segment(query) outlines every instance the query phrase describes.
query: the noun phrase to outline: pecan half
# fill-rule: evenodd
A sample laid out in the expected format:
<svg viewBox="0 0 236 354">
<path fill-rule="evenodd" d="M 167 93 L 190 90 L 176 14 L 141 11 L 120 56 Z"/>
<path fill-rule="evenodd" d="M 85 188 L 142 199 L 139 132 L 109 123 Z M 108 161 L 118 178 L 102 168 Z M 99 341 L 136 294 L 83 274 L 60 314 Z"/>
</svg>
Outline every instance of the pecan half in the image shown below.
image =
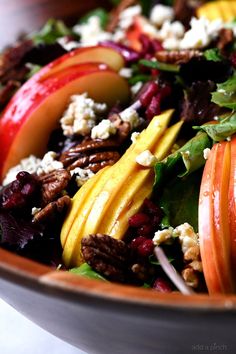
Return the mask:
<svg viewBox="0 0 236 354">
<path fill-rule="evenodd" d="M 71 203 L 71 200 L 69 196 L 65 195 L 66 196 L 61 197 L 55 201 L 52 202 L 47 205 L 41 210 L 34 215 L 33 221 L 35 222 L 42 223 L 44 224 L 56 219 L 59 216 L 65 213 L 69 207 Z"/>
<path fill-rule="evenodd" d="M 48 204 L 58 198 L 63 190 L 66 188 L 71 178 L 70 173 L 64 169 L 59 169 L 46 174 L 42 175 L 38 177 L 40 182 L 41 182 L 41 193 L 42 205 L 44 206 Z"/>
<path fill-rule="evenodd" d="M 97 139 L 93 140 L 89 140 L 85 139 L 83 142 L 68 150 L 62 153 L 59 160 L 63 163 L 64 168 L 70 171 L 78 167 L 85 169 L 89 169 L 95 173 L 104 167 L 108 165 L 112 165 L 120 158 L 120 154 L 116 150 L 118 147 L 118 143 L 113 139 L 101 140 Z"/>
<path fill-rule="evenodd" d="M 137 0 L 122 0 L 118 6 L 114 8 L 114 10 L 110 12 L 109 19 L 108 23 L 106 27 L 106 31 L 111 32 L 113 32 L 117 26 L 119 21 L 120 14 L 127 8 L 137 3 Z"/>
<path fill-rule="evenodd" d="M 158 61 L 173 64 L 179 64 L 186 63 L 191 59 L 195 57 L 199 57 L 203 55 L 200 51 L 196 50 L 175 50 L 171 51 L 165 50 L 160 50 L 162 51 L 157 51 L 155 54 L 155 56 Z"/>
<path fill-rule="evenodd" d="M 117 240 L 110 236 L 102 234 L 94 234 L 84 237 L 82 240 L 82 252 L 84 259 L 91 267 L 111 280 L 121 282 L 125 282 L 127 277 L 127 266 L 129 258 L 129 249 L 127 245 L 121 240 Z"/>
</svg>

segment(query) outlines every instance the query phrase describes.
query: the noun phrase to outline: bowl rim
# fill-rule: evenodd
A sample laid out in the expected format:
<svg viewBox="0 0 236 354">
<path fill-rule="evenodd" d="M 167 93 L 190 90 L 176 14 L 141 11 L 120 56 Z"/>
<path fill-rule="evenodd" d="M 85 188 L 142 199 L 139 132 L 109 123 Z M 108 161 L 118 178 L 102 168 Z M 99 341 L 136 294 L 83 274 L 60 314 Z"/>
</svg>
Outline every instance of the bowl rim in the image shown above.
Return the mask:
<svg viewBox="0 0 236 354">
<path fill-rule="evenodd" d="M 134 306 L 144 310 L 155 310 L 166 309 L 179 311 L 204 312 L 228 312 L 236 311 L 236 295 L 215 295 L 199 294 L 187 296 L 177 293 L 170 293 L 166 294 L 158 293 L 149 289 L 139 288 L 133 286 L 107 282 L 90 279 L 70 273 L 66 271 L 57 270 L 20 256 L 0 248 L 0 278 L 17 285 L 34 291 L 45 292 L 51 296 L 66 299 L 75 302 L 82 302 L 92 307 L 96 302 L 96 308 L 99 305 L 107 307 L 121 306 L 128 308 Z M 0 296 L 3 291 L 0 290 Z"/>
</svg>

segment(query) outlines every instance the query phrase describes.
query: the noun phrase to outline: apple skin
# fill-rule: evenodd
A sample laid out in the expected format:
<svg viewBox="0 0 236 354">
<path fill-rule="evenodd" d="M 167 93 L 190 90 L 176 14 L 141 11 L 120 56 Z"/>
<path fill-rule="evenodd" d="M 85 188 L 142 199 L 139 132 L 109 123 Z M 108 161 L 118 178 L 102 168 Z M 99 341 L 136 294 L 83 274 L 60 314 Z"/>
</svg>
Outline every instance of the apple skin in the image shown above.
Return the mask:
<svg viewBox="0 0 236 354">
<path fill-rule="evenodd" d="M 216 294 L 233 293 L 235 290 L 235 269 L 232 262 L 232 251 L 235 255 L 235 219 L 235 207 L 233 211 L 231 209 L 232 202 L 235 202 L 235 180 L 232 184 L 232 175 L 235 176 L 235 137 L 234 143 L 228 142 L 222 142 L 214 145 L 207 161 L 204 169 L 200 191 L 199 204 L 199 229 L 200 249 L 203 266 L 203 270 L 208 290 L 210 294 Z M 234 155 L 234 161 L 231 159 Z"/>
<path fill-rule="evenodd" d="M 118 75 L 115 71 L 108 69 L 106 65 L 92 63 L 86 64 L 74 65 L 52 75 L 41 83 L 36 80 L 30 80 L 24 84 L 12 99 L 2 115 L 0 122 L 0 179 L 2 180 L 9 169 L 19 163 L 21 159 L 32 154 L 40 157 L 45 153 L 48 140 L 50 133 L 57 126 L 59 118 L 61 117 L 71 95 L 87 92 L 90 97 L 99 102 L 106 102 L 110 107 L 118 101 L 125 103 L 129 100 L 130 90 L 126 81 Z"/>
</svg>

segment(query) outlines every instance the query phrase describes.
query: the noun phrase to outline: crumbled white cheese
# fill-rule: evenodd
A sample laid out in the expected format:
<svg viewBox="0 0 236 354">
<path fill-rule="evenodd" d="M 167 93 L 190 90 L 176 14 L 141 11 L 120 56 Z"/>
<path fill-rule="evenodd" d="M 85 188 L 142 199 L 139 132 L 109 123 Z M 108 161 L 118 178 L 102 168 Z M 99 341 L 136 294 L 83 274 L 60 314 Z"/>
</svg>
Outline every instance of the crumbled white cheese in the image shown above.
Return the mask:
<svg viewBox="0 0 236 354">
<path fill-rule="evenodd" d="M 190 248 L 196 246 L 200 247 L 199 246 L 198 234 L 194 232 L 194 231 L 193 227 L 189 224 L 187 222 L 176 227 L 173 231 L 173 236 L 178 237 L 180 241 L 182 249 L 182 252 L 185 254 L 188 250 Z"/>
<path fill-rule="evenodd" d="M 131 92 L 134 97 L 137 93 L 138 93 L 141 88 L 142 88 L 143 84 L 141 81 L 138 81 L 137 83 L 131 86 Z"/>
<path fill-rule="evenodd" d="M 87 169 L 83 169 L 78 167 L 73 170 L 70 171 L 71 176 L 76 175 L 76 182 L 78 186 L 79 187 L 83 185 L 87 180 L 94 176 L 94 174 L 91 170 Z"/>
<path fill-rule="evenodd" d="M 155 166 L 153 165 L 157 162 L 157 158 L 148 150 L 145 150 L 137 156 L 136 157 L 136 162 L 140 165 L 146 167 L 150 167 Z"/>
<path fill-rule="evenodd" d="M 134 5 L 136 6 L 131 6 L 127 8 L 119 14 L 119 18 L 118 27 L 124 30 L 127 29 L 133 24 L 134 18 L 142 13 L 142 9 L 140 5 Z"/>
<path fill-rule="evenodd" d="M 161 27 L 163 23 L 167 20 L 171 21 L 174 17 L 174 11 L 172 7 L 167 6 L 159 4 L 156 4 L 152 9 L 150 15 L 150 21 L 155 25 L 159 27 Z"/>
<path fill-rule="evenodd" d="M 140 135 L 140 133 L 138 132 L 133 132 L 131 135 L 131 139 L 132 143 L 135 143 Z"/>
<path fill-rule="evenodd" d="M 30 156 L 21 160 L 19 164 L 11 168 L 7 173 L 3 181 L 2 185 L 4 186 L 10 183 L 16 179 L 16 175 L 21 171 L 25 171 L 32 174 L 37 172 L 38 168 L 39 168 L 42 160 L 33 155 L 30 155 Z"/>
<path fill-rule="evenodd" d="M 61 37 L 57 39 L 57 41 L 60 45 L 62 47 L 67 51 L 70 51 L 74 49 L 79 47 L 80 45 L 80 43 L 76 41 L 68 40 L 69 39 L 65 36 L 66 37 Z"/>
<path fill-rule="evenodd" d="M 159 245 L 168 241 L 172 238 L 173 228 L 170 227 L 170 228 L 162 230 L 157 230 L 159 231 L 155 232 L 153 239 L 152 239 L 154 244 L 158 246 Z"/>
<path fill-rule="evenodd" d="M 33 207 L 31 211 L 31 215 L 34 216 L 40 211 L 41 211 L 41 208 L 35 207 Z"/>
<path fill-rule="evenodd" d="M 80 24 L 73 27 L 73 31 L 77 34 L 80 35 L 80 42 L 82 46 L 86 46 L 97 45 L 99 42 L 112 39 L 112 34 L 103 30 L 101 24 L 100 18 L 97 16 L 91 16 L 86 23 Z"/>
<path fill-rule="evenodd" d="M 59 161 L 56 160 L 58 154 L 52 151 L 48 151 L 44 156 L 42 160 L 41 161 L 40 165 L 38 168 L 36 173 L 39 175 L 46 173 L 49 173 L 53 171 L 58 169 L 63 168 L 63 163 Z"/>
<path fill-rule="evenodd" d="M 130 68 L 125 67 L 121 69 L 120 68 L 119 75 L 121 76 L 128 79 L 132 77 L 132 72 L 134 71 Z"/>
<path fill-rule="evenodd" d="M 131 128 L 131 130 L 135 128 L 140 125 L 140 118 L 138 114 L 134 109 L 129 107 L 120 113 L 120 119 L 121 117 L 122 121 L 127 122 L 130 124 Z"/>
<path fill-rule="evenodd" d="M 107 107 L 106 103 L 96 103 L 93 99 L 89 98 L 87 93 L 83 93 L 85 94 L 71 96 L 71 101 L 67 109 L 64 113 L 62 118 L 60 120 L 61 125 L 63 132 L 65 136 L 71 136 L 77 134 L 84 136 L 90 134 L 91 130 L 96 124 L 97 114 L 100 114 L 106 111 Z"/>
<path fill-rule="evenodd" d="M 169 50 L 177 50 L 179 49 L 180 41 L 179 39 L 172 37 L 165 39 L 162 43 L 164 49 Z"/>
<path fill-rule="evenodd" d="M 209 157 L 211 149 L 209 148 L 205 148 L 203 152 L 203 156 L 206 161 Z"/>
<path fill-rule="evenodd" d="M 107 139 L 112 135 L 116 134 L 116 130 L 117 130 L 114 124 L 108 119 L 103 119 L 99 124 L 92 128 L 91 134 L 91 138 L 94 139 L 103 139 L 103 140 Z"/>
<path fill-rule="evenodd" d="M 213 21 L 209 21 L 209 20 L 203 17 L 202 17 L 198 19 L 194 18 L 191 19 L 190 24 L 191 28 L 185 34 L 183 38 L 180 43 L 180 48 L 183 49 L 189 49 L 193 48 L 194 49 L 203 48 L 209 45 L 212 40 L 217 37 L 217 36 L 222 28 L 223 24 L 221 20 L 219 19 Z"/>
</svg>

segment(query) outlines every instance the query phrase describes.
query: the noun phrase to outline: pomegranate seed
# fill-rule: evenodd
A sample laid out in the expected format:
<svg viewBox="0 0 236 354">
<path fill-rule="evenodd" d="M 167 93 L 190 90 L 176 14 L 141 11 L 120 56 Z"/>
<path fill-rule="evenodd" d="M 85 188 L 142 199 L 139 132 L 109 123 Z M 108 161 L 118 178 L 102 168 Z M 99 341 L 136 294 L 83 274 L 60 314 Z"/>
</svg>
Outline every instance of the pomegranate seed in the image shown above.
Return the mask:
<svg viewBox="0 0 236 354">
<path fill-rule="evenodd" d="M 157 39 L 153 39 L 155 40 L 152 40 L 152 44 L 154 52 L 160 51 L 164 49 L 161 42 Z"/>
<path fill-rule="evenodd" d="M 155 215 L 159 215 L 161 211 L 162 212 L 160 208 L 149 199 L 146 198 L 144 201 L 143 205 L 144 211 L 148 213 L 148 214 Z"/>
<path fill-rule="evenodd" d="M 151 223 L 149 224 L 142 225 L 140 228 L 139 227 L 137 231 L 138 235 L 143 236 L 151 236 L 153 232 L 153 226 Z"/>
<path fill-rule="evenodd" d="M 154 247 L 153 241 L 149 239 L 145 239 L 145 241 L 138 246 L 137 250 L 139 255 L 143 257 L 147 257 L 151 255 L 152 255 Z"/>
<path fill-rule="evenodd" d="M 130 245 L 132 249 L 137 250 L 140 245 L 144 243 L 143 242 L 147 239 L 144 237 L 140 236 L 136 238 L 132 240 L 132 241 Z"/>
<path fill-rule="evenodd" d="M 144 224 L 148 224 L 150 222 L 150 218 L 147 214 L 143 213 L 138 213 L 129 218 L 129 224 L 131 227 L 138 228 L 144 225 Z"/>
<path fill-rule="evenodd" d="M 155 290 L 159 292 L 165 293 L 169 293 L 172 292 L 172 289 L 169 283 L 169 282 L 162 278 L 157 278 L 154 283 L 152 287 Z"/>
<path fill-rule="evenodd" d="M 152 98 L 150 104 L 147 109 L 145 113 L 145 115 L 148 121 L 151 121 L 153 117 L 160 114 L 161 112 L 160 106 L 161 102 L 161 95 L 159 92 L 157 95 Z"/>
<path fill-rule="evenodd" d="M 172 86 L 166 85 L 164 86 L 162 86 L 160 90 L 161 97 L 162 99 L 170 95 L 172 90 L 171 87 Z"/>
</svg>

